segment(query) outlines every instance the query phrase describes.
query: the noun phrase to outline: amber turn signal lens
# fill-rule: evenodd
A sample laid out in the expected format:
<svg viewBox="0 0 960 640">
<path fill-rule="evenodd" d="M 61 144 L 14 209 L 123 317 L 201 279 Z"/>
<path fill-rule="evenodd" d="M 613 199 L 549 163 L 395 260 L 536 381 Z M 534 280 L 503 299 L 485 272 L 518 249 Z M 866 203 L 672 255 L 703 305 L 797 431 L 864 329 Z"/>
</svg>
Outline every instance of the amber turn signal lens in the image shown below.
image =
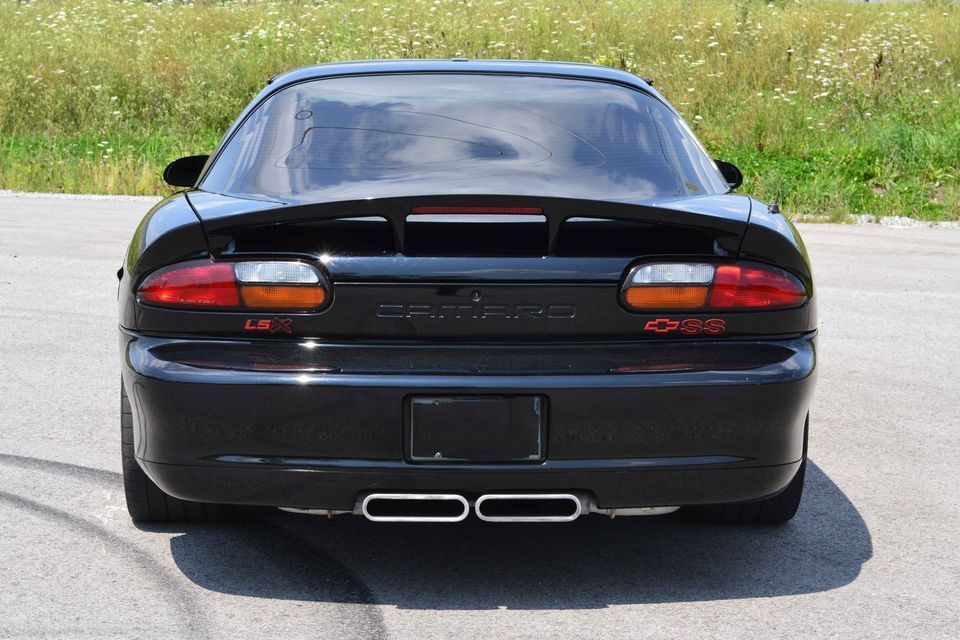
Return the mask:
<svg viewBox="0 0 960 640">
<path fill-rule="evenodd" d="M 276 285 L 242 285 L 240 289 L 243 302 L 246 307 L 282 310 L 311 310 L 321 307 L 326 300 L 326 291 L 322 287 L 314 285 L 302 286 Z"/>
<path fill-rule="evenodd" d="M 627 305 L 636 309 L 686 309 L 702 307 L 707 302 L 708 286 L 644 286 L 626 288 L 624 299 Z"/>
</svg>

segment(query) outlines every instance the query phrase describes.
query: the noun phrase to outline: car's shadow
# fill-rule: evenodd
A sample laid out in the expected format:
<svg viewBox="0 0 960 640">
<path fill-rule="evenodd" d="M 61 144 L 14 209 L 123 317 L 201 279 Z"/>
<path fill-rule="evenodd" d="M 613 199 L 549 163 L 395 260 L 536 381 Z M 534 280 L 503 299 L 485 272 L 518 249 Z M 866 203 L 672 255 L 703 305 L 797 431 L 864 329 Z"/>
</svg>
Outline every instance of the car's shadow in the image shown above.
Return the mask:
<svg viewBox="0 0 960 640">
<path fill-rule="evenodd" d="M 185 576 L 202 587 L 219 592 L 257 597 L 332 602 L 381 603 L 409 609 L 536 609 L 597 608 L 618 604 L 694 601 L 799 594 L 835 589 L 853 581 L 873 552 L 869 531 L 853 504 L 815 464 L 808 464 L 805 497 L 796 519 L 784 526 L 750 526 L 698 525 L 678 516 L 609 519 L 594 515 L 566 525 L 523 524 L 491 525 L 472 519 L 458 525 L 376 524 L 348 515 L 332 519 L 266 510 L 236 524 L 182 527 L 171 543 L 173 558 Z"/>
</svg>

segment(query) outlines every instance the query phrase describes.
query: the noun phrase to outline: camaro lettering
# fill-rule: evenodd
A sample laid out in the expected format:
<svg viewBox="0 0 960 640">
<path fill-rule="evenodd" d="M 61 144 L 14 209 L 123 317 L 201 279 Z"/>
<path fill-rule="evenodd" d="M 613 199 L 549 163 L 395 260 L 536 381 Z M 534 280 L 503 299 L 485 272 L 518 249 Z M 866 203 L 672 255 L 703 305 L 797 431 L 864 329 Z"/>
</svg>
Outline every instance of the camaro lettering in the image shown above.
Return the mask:
<svg viewBox="0 0 960 640">
<path fill-rule="evenodd" d="M 511 304 L 481 304 L 447 303 L 436 304 L 426 303 L 382 303 L 377 306 L 377 317 L 388 318 L 471 319 L 478 320 L 498 319 L 503 320 L 530 319 L 573 319 L 576 315 L 575 304 L 537 304 L 533 303 Z"/>
<path fill-rule="evenodd" d="M 686 335 L 698 335 L 702 334 L 713 335 L 718 335 L 725 332 L 725 320 L 717 318 L 703 320 L 694 318 L 690 319 L 676 320 L 665 318 L 657 318 L 646 323 L 644 327 L 645 331 L 661 334 L 676 332 Z"/>
</svg>

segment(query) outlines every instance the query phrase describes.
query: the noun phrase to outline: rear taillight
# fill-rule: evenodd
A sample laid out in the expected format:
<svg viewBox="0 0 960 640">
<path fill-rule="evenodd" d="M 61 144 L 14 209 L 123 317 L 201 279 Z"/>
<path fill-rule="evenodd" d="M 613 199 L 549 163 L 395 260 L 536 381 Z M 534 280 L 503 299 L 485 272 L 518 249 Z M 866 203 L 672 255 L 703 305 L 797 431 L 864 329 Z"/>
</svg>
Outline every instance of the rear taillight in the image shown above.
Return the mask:
<svg viewBox="0 0 960 640">
<path fill-rule="evenodd" d="M 298 262 L 244 262 L 233 265 L 240 287 L 241 297 L 245 306 L 249 308 L 266 309 L 315 309 L 323 306 L 327 298 L 327 293 L 323 279 L 317 269 L 310 265 Z"/>
<path fill-rule="evenodd" d="M 227 263 L 198 260 L 165 267 L 148 276 L 138 290 L 138 299 L 145 304 L 177 308 L 222 310 L 251 309 L 270 311 L 315 311 L 325 306 L 330 296 L 329 284 L 317 268 L 309 264 L 291 261 L 268 261 Z"/>
<path fill-rule="evenodd" d="M 621 295 L 623 305 L 632 310 L 650 311 L 683 310 L 712 310 L 781 309 L 802 305 L 807 299 L 806 289 L 799 279 L 784 270 L 766 265 L 745 262 L 732 264 L 714 265 L 706 263 L 660 263 L 639 265 L 629 271 L 623 285 Z"/>
<path fill-rule="evenodd" d="M 806 298 L 806 290 L 798 279 L 785 271 L 773 267 L 756 265 L 752 266 L 735 264 L 718 266 L 716 270 L 710 298 L 710 307 L 715 308 L 784 308 L 802 305 Z"/>
<path fill-rule="evenodd" d="M 205 261 L 198 261 L 165 268 L 152 274 L 144 281 L 139 290 L 139 299 L 144 303 L 168 306 L 199 308 L 234 307 L 239 306 L 239 296 L 232 264 L 217 264 Z"/>
</svg>

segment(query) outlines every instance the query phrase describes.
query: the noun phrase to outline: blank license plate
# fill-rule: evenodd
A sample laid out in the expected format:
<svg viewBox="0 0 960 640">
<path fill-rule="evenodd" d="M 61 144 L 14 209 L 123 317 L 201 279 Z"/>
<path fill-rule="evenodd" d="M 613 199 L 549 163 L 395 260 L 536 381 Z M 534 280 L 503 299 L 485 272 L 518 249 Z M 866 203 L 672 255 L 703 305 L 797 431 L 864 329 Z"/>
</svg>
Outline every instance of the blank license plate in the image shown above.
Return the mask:
<svg viewBox="0 0 960 640">
<path fill-rule="evenodd" d="M 544 458 L 544 431 L 546 400 L 543 396 L 413 396 L 408 398 L 407 417 L 406 452 L 408 460 L 418 462 L 534 462 Z"/>
</svg>

